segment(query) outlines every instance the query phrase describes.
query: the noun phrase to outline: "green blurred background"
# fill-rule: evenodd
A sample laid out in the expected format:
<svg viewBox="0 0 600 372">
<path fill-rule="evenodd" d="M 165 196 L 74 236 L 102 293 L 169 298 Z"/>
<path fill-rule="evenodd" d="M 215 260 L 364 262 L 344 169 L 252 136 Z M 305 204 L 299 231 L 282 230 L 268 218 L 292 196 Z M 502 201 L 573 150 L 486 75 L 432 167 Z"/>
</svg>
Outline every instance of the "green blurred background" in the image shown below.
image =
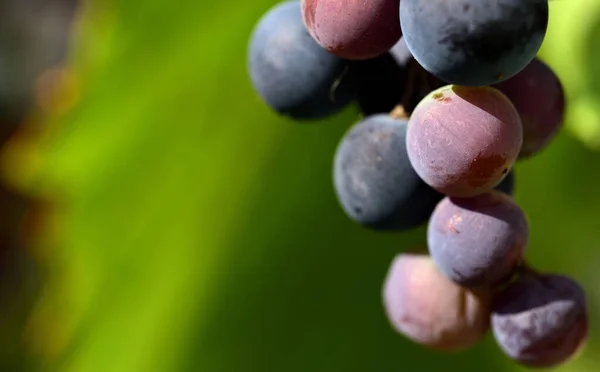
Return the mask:
<svg viewBox="0 0 600 372">
<path fill-rule="evenodd" d="M 257 19 L 273 4 L 274 0 L 172 2 L 164 0 L 99 0 L 82 7 L 73 30 L 68 72 L 64 72 L 60 101 L 2 149 L 3 177 L 10 186 L 46 207 L 26 251 L 35 260 L 35 278 L 19 288 L 1 323 L 5 324 L 0 363 L 1 371 L 130 372 L 399 371 L 523 371 L 502 355 L 491 337 L 473 351 L 455 355 L 437 354 L 418 347 L 393 332 L 384 316 L 380 296 L 382 281 L 394 254 L 424 243 L 424 229 L 402 234 L 370 232 L 350 222 L 339 208 L 333 192 L 331 169 L 334 150 L 343 133 L 359 116 L 353 107 L 327 121 L 301 125 L 276 116 L 254 94 L 246 72 L 246 49 L 249 35 Z M 590 343 L 580 358 L 556 370 L 577 372 L 600 371 L 600 358 L 597 331 L 600 270 L 600 39 L 600 3 L 596 0 L 552 1 L 550 29 L 540 55 L 563 79 L 569 101 L 567 127 L 545 152 L 516 166 L 516 199 L 527 212 L 532 230 L 528 258 L 538 268 L 568 274 L 579 280 L 588 292 L 592 327 Z"/>
</svg>

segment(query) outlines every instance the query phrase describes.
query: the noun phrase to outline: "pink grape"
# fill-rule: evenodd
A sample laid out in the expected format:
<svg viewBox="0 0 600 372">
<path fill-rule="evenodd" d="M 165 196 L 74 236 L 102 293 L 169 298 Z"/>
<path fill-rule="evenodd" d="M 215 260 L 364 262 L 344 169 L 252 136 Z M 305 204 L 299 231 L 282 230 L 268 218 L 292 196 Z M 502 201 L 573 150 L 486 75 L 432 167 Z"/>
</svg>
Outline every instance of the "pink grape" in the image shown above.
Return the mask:
<svg viewBox="0 0 600 372">
<path fill-rule="evenodd" d="M 346 59 L 359 60 L 374 58 L 390 50 L 401 37 L 400 21 L 398 16 L 398 12 L 400 0 L 371 0 L 367 2 L 352 0 L 302 0 L 302 8 L 305 25 L 315 40 L 324 48 L 333 54 Z"/>
<path fill-rule="evenodd" d="M 508 98 L 495 88 L 487 87 L 464 87 L 449 85 L 432 92 L 417 105 L 410 118 L 407 134 L 407 150 L 412 166 L 424 181 L 439 192 L 454 197 L 472 197 L 490 190 L 500 183 L 512 168 L 518 156 L 522 143 L 522 125 L 517 111 Z"/>
<path fill-rule="evenodd" d="M 477 344 L 488 331 L 491 301 L 491 290 L 484 289 L 476 293 L 455 284 L 440 273 L 431 259 L 427 255 L 403 253 L 396 256 L 390 267 L 384 284 L 383 293 L 384 306 L 388 319 L 395 330 L 414 342 L 438 351 L 456 352 L 468 349 Z"/>
</svg>

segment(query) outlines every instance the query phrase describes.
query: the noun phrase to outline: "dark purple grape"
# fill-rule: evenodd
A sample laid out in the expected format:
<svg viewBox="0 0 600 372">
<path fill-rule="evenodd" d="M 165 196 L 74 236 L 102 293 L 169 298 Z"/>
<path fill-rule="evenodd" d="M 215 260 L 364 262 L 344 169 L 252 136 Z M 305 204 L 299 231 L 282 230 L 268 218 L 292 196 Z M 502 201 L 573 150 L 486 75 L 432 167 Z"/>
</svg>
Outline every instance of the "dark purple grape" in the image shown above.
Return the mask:
<svg viewBox="0 0 600 372">
<path fill-rule="evenodd" d="M 401 27 L 408 46 L 417 61 L 427 70 L 439 78 L 451 84 L 470 86 L 485 86 L 498 83 L 513 76 L 523 69 L 536 55 L 544 39 L 548 23 L 548 0 L 457 0 L 453 1 L 441 0 L 401 0 L 400 5 Z"/>
<path fill-rule="evenodd" d="M 528 242 L 529 230 L 525 215 L 516 203 L 508 196 L 500 192 L 493 191 L 471 198 L 445 198 L 438 204 L 431 217 L 428 227 L 427 238 L 430 254 L 441 272 L 447 277 L 462 286 L 471 287 L 500 284 L 511 277 L 521 262 Z"/>
<path fill-rule="evenodd" d="M 530 367 L 554 367 L 573 357 L 585 344 L 588 333 L 588 320 L 584 290 L 575 282 L 567 277 L 556 275 L 541 275 L 525 274 L 494 296 L 491 320 L 494 337 L 502 350 L 513 360 Z"/>
<path fill-rule="evenodd" d="M 489 289 L 484 289 L 475 293 L 452 282 L 439 273 L 435 265 L 428 256 L 416 254 L 400 254 L 393 260 L 384 283 L 383 294 L 384 308 L 389 321 L 395 330 L 414 342 L 439 351 L 455 352 L 471 348 L 481 340 L 489 329 L 490 302 L 491 294 Z"/>
<path fill-rule="evenodd" d="M 269 10 L 258 22 L 251 36 L 248 54 L 248 68 L 253 87 L 265 103 L 276 112 L 297 119 L 319 119 L 341 111 L 355 96 L 356 84 L 352 82 L 348 73 L 348 62 L 325 51 L 311 37 L 303 24 L 299 1 L 279 3 Z"/>
<path fill-rule="evenodd" d="M 445 86 L 431 93 L 419 103 L 411 115 L 407 135 L 407 150 L 412 165 L 421 178 L 436 190 L 447 195 L 457 197 L 472 197 L 492 189 L 499 184 L 510 170 L 516 160 L 522 144 L 522 126 L 518 113 L 510 101 L 499 91 L 490 87 L 469 87 Z"/>
<path fill-rule="evenodd" d="M 563 88 L 559 79 L 551 69 L 540 60 L 536 58 L 523 70 L 513 77 L 501 83 L 494 86 L 508 97 L 516 108 L 520 115 L 523 127 L 523 144 L 518 158 L 526 158 L 539 152 L 550 142 L 559 131 L 563 123 L 565 112 L 565 98 Z"/>
<path fill-rule="evenodd" d="M 399 0 L 371 0 L 367 2 L 352 0 L 302 0 L 302 10 L 305 24 L 313 37 L 320 45 L 328 51 L 345 59 L 362 60 L 376 57 L 388 51 L 401 37 L 400 21 L 398 16 Z"/>
<path fill-rule="evenodd" d="M 365 226 L 381 230 L 403 230 L 412 228 L 425 223 L 428 219 L 436 205 L 443 196 L 432 189 L 421 180 L 412 167 L 408 159 L 405 138 L 407 127 L 407 120 L 395 119 L 389 115 L 379 114 L 368 117 L 351 128 L 342 139 L 335 154 L 334 167 L 334 184 L 337 197 L 346 214 L 353 220 Z"/>
</svg>

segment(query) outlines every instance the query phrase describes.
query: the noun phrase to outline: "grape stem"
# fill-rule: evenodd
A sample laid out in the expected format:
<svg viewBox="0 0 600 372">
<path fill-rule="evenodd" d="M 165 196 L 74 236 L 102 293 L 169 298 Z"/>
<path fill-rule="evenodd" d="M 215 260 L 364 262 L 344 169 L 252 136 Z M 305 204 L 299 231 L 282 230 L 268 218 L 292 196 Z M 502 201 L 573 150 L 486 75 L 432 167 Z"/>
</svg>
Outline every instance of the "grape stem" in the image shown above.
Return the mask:
<svg viewBox="0 0 600 372">
<path fill-rule="evenodd" d="M 407 79 L 405 89 L 400 104 L 404 109 L 404 110 L 409 117 L 415 106 L 413 103 L 414 99 L 415 81 L 418 76 L 418 65 L 415 65 L 414 60 L 411 60 L 408 64 L 408 68 Z"/>
<path fill-rule="evenodd" d="M 336 102 L 335 95 L 337 89 L 341 84 L 343 80 L 349 72 L 351 67 L 347 66 L 346 66 L 337 79 L 335 80 L 330 88 L 329 93 L 329 98 L 331 102 Z"/>
<path fill-rule="evenodd" d="M 408 118 L 423 97 L 424 97 L 437 87 L 432 82 L 429 78 L 427 71 L 413 59 L 408 64 L 407 68 L 408 70 L 406 84 L 404 88 L 404 93 L 399 104 L 391 114 L 394 118 L 394 112 L 401 106 L 406 116 L 402 116 L 401 118 Z"/>
<path fill-rule="evenodd" d="M 401 104 L 399 104 L 390 112 L 390 116 L 395 119 L 408 119 L 409 117 L 409 115 L 404 108 L 405 107 Z"/>
</svg>

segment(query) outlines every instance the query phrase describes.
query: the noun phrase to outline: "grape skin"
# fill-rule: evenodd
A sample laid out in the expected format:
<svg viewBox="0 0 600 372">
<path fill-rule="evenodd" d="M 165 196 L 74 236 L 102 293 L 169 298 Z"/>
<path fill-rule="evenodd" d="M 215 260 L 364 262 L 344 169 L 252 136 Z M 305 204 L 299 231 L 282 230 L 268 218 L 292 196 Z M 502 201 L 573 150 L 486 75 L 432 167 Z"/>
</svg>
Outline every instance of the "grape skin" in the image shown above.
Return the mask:
<svg viewBox="0 0 600 372">
<path fill-rule="evenodd" d="M 414 342 L 438 351 L 455 352 L 471 348 L 481 340 L 489 329 L 490 300 L 491 294 L 489 288 L 476 292 L 460 287 L 440 274 L 431 259 L 424 254 L 397 254 L 390 267 L 383 288 L 383 299 L 385 311 L 389 321 L 395 330 Z"/>
<path fill-rule="evenodd" d="M 276 112 L 299 120 L 323 118 L 339 111 L 349 103 L 355 96 L 356 85 L 347 73 L 348 63 L 322 49 L 311 37 L 303 24 L 299 1 L 279 3 L 269 10 L 260 20 L 253 31 L 250 42 L 248 67 L 253 86 L 265 103 Z"/>
<path fill-rule="evenodd" d="M 336 151 L 334 162 L 334 184 L 337 197 L 346 214 L 353 220 L 365 226 L 380 230 L 405 230 L 425 223 L 438 202 L 443 196 L 432 189 L 423 182 L 414 171 L 407 157 L 405 136 L 407 127 L 406 120 L 396 119 L 384 114 L 378 114 L 366 118 L 351 128 L 342 139 Z"/>
<path fill-rule="evenodd" d="M 452 84 L 471 86 L 485 86 L 495 84 L 512 77 L 524 68 L 536 55 L 544 39 L 548 23 L 548 0 L 542 0 L 455 0 L 450 2 L 446 0 L 401 0 L 400 5 L 400 16 L 403 35 L 411 52 L 423 67 L 442 80 Z"/>
<path fill-rule="evenodd" d="M 421 178 L 432 187 L 443 194 L 456 197 L 472 197 L 492 189 L 500 182 L 511 169 L 517 159 L 522 143 L 522 126 L 518 113 L 510 101 L 499 91 L 490 87 L 469 87 L 445 86 L 431 93 L 418 104 L 410 118 L 407 135 L 407 150 L 412 165 Z"/>
<path fill-rule="evenodd" d="M 388 51 L 398 41 L 401 36 L 400 22 L 398 16 L 399 0 L 371 0 L 367 2 L 352 0 L 302 0 L 302 10 L 304 22 L 314 39 L 324 48 L 330 52 L 343 58 L 353 60 L 362 60 L 376 57 Z"/>
<path fill-rule="evenodd" d="M 496 190 L 471 198 L 444 198 L 435 209 L 430 219 L 427 232 L 427 240 L 430 253 L 433 260 L 444 275 L 460 285 L 467 287 L 492 286 L 500 284 L 511 277 L 521 262 L 527 246 L 529 235 L 528 223 L 522 209 L 508 196 Z"/>
<path fill-rule="evenodd" d="M 516 108 L 520 115 L 523 127 L 523 144 L 519 155 L 521 159 L 526 158 L 538 153 L 556 136 L 562 125 L 565 113 L 565 98 L 562 84 L 552 69 L 539 59 L 536 58 L 523 70 L 513 77 L 501 83 L 494 86 L 508 97 Z"/>
<path fill-rule="evenodd" d="M 566 277 L 558 275 L 541 275 L 527 274 L 512 283 L 494 297 L 491 320 L 494 337 L 502 350 L 513 360 L 530 367 L 554 367 L 573 357 L 585 344 L 588 332 L 588 324 L 585 295 L 583 289 L 574 281 Z"/>
</svg>

